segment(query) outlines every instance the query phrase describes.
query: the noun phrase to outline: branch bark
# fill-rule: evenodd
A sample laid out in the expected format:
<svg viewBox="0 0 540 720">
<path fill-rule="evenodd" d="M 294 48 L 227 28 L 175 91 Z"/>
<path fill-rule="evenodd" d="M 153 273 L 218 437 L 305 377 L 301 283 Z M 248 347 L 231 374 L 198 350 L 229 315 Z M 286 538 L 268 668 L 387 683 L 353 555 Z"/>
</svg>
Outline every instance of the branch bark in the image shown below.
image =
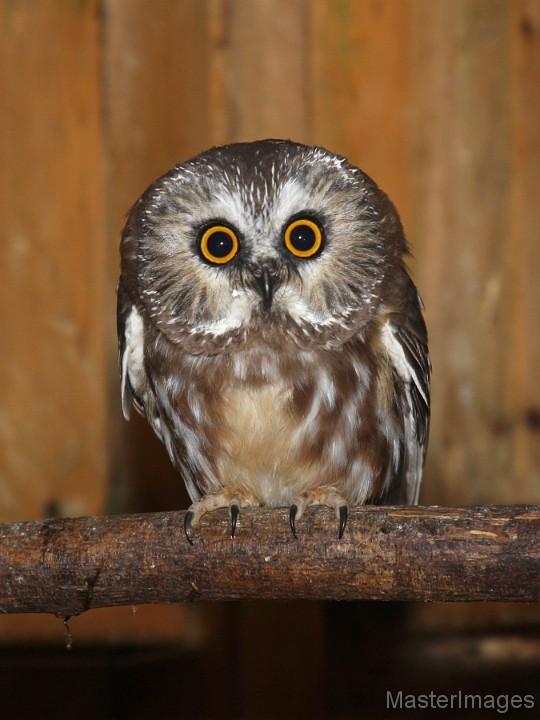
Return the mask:
<svg viewBox="0 0 540 720">
<path fill-rule="evenodd" d="M 298 541 L 293 538 L 288 525 L 288 512 L 283 509 L 242 510 L 235 540 L 229 537 L 229 520 L 224 510 L 206 516 L 195 531 L 193 547 L 188 544 L 182 530 L 184 512 L 46 520 L 0 525 L 0 612 L 47 612 L 69 617 L 93 608 L 116 605 L 258 598 L 349 599 L 443 601 L 540 601 L 540 505 L 470 507 L 353 507 L 343 540 L 337 540 L 337 521 L 327 508 L 310 508 L 298 524 Z"/>
</svg>

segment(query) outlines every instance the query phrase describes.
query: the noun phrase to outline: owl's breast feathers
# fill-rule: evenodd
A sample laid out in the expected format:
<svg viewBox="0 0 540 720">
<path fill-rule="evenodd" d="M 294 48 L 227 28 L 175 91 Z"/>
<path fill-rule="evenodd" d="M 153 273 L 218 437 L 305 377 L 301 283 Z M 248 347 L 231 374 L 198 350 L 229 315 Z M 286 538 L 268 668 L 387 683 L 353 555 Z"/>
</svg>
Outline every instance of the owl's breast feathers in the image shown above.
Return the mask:
<svg viewBox="0 0 540 720">
<path fill-rule="evenodd" d="M 125 313 L 125 338 L 123 356 L 124 397 L 145 413 L 183 476 L 192 500 L 231 484 L 242 485 L 265 505 L 287 505 L 302 493 L 322 485 L 335 485 L 351 505 L 388 500 L 395 502 L 417 502 L 428 432 L 430 371 L 426 335 L 417 296 L 411 283 L 404 303 L 383 309 L 371 325 L 336 349 L 303 349 L 284 339 L 274 345 L 256 338 L 228 352 L 209 356 L 188 354 L 178 345 L 173 345 L 150 322 L 142 332 L 142 316 L 134 307 Z"/>
</svg>

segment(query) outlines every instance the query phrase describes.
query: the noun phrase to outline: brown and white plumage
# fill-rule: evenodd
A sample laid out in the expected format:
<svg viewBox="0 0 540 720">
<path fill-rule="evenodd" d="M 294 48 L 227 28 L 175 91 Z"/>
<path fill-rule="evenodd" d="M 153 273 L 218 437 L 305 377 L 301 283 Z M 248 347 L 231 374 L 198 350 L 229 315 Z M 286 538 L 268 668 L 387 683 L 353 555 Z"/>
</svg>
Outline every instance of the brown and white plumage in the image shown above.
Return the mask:
<svg viewBox="0 0 540 720">
<path fill-rule="evenodd" d="M 124 412 L 127 418 L 132 404 L 147 417 L 183 477 L 193 502 L 191 519 L 195 523 L 202 512 L 226 504 L 294 505 L 300 514 L 306 504 L 320 502 L 337 507 L 372 502 L 417 502 L 429 429 L 429 362 L 426 331 L 418 295 L 403 263 L 407 248 L 400 220 L 390 200 L 361 170 L 326 150 L 285 141 L 262 141 L 214 148 L 175 168 L 151 185 L 131 210 L 122 241 L 122 269 L 118 294 L 118 319 Z M 223 227 L 237 238 L 236 254 L 225 264 L 210 263 L 201 251 L 204 228 Z M 284 235 L 294 222 L 315 224 L 321 231 L 322 247 L 311 257 L 296 257 L 284 243 Z"/>
</svg>

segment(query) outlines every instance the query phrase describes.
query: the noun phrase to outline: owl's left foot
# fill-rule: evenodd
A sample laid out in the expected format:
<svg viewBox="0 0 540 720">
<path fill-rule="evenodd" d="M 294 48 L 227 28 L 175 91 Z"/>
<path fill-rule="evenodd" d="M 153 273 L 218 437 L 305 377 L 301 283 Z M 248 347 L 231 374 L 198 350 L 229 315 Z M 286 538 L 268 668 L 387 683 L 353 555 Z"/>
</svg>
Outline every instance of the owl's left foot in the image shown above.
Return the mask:
<svg viewBox="0 0 540 720">
<path fill-rule="evenodd" d="M 260 503 L 254 496 L 247 492 L 242 488 L 230 488 L 217 493 L 208 494 L 199 501 L 192 504 L 186 513 L 184 519 L 184 532 L 189 543 L 193 545 L 193 528 L 198 525 L 202 516 L 207 513 L 222 508 L 228 508 L 230 515 L 230 528 L 231 538 L 234 538 L 240 513 L 240 507 L 258 506 Z"/>
<path fill-rule="evenodd" d="M 348 514 L 348 507 L 347 502 L 339 492 L 333 486 L 328 487 L 320 487 L 303 494 L 291 505 L 289 516 L 290 525 L 293 536 L 297 539 L 297 533 L 296 524 L 308 506 L 313 505 L 324 505 L 335 509 L 339 524 L 338 539 L 342 539 L 347 524 Z"/>
</svg>

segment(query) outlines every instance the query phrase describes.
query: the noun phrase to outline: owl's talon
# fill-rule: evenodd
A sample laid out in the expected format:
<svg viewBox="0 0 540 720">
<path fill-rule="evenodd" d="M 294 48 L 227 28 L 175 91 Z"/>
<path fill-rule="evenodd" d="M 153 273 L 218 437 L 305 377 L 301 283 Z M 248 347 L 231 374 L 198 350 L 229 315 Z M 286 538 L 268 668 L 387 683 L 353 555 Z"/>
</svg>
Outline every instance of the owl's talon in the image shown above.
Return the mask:
<svg viewBox="0 0 540 720">
<path fill-rule="evenodd" d="M 185 513 L 184 522 L 184 530 L 186 538 L 190 545 L 193 545 L 192 534 L 192 523 L 194 515 L 193 511 L 189 510 Z"/>
<path fill-rule="evenodd" d="M 231 538 L 234 538 L 237 526 L 240 510 L 239 511 L 239 505 L 235 502 L 230 505 L 231 527 Z"/>
<path fill-rule="evenodd" d="M 296 519 L 298 510 L 298 506 L 294 503 L 290 508 L 289 517 L 289 521 L 292 533 L 295 539 L 297 539 L 296 524 Z"/>
<path fill-rule="evenodd" d="M 339 530 L 338 539 L 342 539 L 347 524 L 348 516 L 348 505 L 341 505 L 338 510 L 339 516 Z"/>
</svg>

